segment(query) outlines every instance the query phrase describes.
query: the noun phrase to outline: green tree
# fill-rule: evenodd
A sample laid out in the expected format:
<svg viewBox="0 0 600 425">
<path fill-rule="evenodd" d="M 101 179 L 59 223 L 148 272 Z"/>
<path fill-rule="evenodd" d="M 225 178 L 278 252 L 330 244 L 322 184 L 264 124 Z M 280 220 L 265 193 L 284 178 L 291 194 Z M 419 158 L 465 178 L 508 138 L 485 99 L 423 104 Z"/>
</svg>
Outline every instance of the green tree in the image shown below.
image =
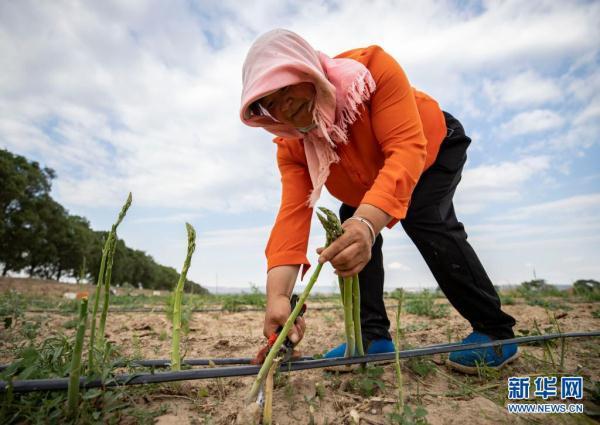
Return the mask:
<svg viewBox="0 0 600 425">
<path fill-rule="evenodd" d="M 23 256 L 29 243 L 36 237 L 33 230 L 39 223 L 38 208 L 43 207 L 49 198 L 49 193 L 51 186 L 51 180 L 56 176 L 51 168 L 43 168 L 36 162 L 29 162 L 25 157 L 13 154 L 5 150 L 0 150 L 0 179 L 2 186 L 0 193 L 0 261 L 3 266 L 1 274 L 5 275 L 10 270 L 19 271 L 30 262 Z"/>
<path fill-rule="evenodd" d="M 59 250 L 64 243 L 67 231 L 66 227 L 67 221 L 67 215 L 65 209 L 48 195 L 36 199 L 35 206 L 37 214 L 31 222 L 27 241 L 27 245 L 23 249 L 23 254 L 27 261 L 27 268 L 30 276 L 41 276 L 47 279 L 52 279 L 61 267 L 59 263 Z"/>
<path fill-rule="evenodd" d="M 64 223 L 64 228 L 57 233 L 60 237 L 54 241 L 57 248 L 57 254 L 55 268 L 55 276 L 58 281 L 63 276 L 74 277 L 78 277 L 81 271 L 83 265 L 84 259 L 90 255 L 88 246 L 94 236 L 88 222 L 85 218 L 74 215 L 67 215 Z"/>
</svg>

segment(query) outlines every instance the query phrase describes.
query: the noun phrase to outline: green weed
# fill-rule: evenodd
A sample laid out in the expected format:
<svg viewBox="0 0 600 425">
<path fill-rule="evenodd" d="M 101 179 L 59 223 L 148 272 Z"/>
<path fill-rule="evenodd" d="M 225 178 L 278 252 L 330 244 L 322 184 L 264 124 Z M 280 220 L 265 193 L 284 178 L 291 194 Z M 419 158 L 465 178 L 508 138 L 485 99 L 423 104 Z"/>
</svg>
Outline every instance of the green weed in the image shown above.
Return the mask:
<svg viewBox="0 0 600 425">
<path fill-rule="evenodd" d="M 4 329 L 7 329 L 16 325 L 18 318 L 19 320 L 25 311 L 26 303 L 22 295 L 12 289 L 10 291 L 0 294 L 0 318 L 3 322 Z"/>
<path fill-rule="evenodd" d="M 590 279 L 588 280 L 578 280 L 573 283 L 573 291 L 575 295 L 582 297 L 589 302 L 593 302 L 600 301 L 600 282 Z"/>
<path fill-rule="evenodd" d="M 480 379 L 486 381 L 495 381 L 500 379 L 502 372 L 496 368 L 490 367 L 484 362 L 476 362 L 477 374 Z"/>
<path fill-rule="evenodd" d="M 164 408 L 156 410 L 145 408 L 144 416 L 134 407 L 136 394 L 148 394 L 148 388 L 138 389 L 130 387 L 126 393 L 124 388 L 115 388 L 108 391 L 100 389 L 91 389 L 83 392 L 78 410 L 79 418 L 70 422 L 65 419 L 67 396 L 67 392 L 53 391 L 16 394 L 9 391 L 0 395 L 0 423 L 6 424 L 29 423 L 116 423 L 127 418 L 141 418 L 135 423 L 152 423 L 151 419 L 163 412 Z M 16 350 L 15 359 L 9 367 L 0 373 L 0 380 L 11 382 L 15 380 L 50 378 L 62 378 L 69 374 L 73 352 L 73 341 L 61 334 L 56 334 L 47 338 L 37 347 L 30 341 Z M 109 346 L 103 363 L 97 362 L 103 366 L 95 377 L 107 379 L 112 378 L 115 363 L 124 360 L 117 351 Z M 86 365 L 81 365 L 83 372 Z"/>
<path fill-rule="evenodd" d="M 340 388 L 342 384 L 342 381 L 338 372 L 335 372 L 323 371 L 323 379 L 329 381 L 329 386 L 332 390 L 336 390 Z"/>
<path fill-rule="evenodd" d="M 166 340 L 168 335 L 167 336 L 167 331 L 164 329 L 162 329 L 159 335 L 159 339 L 160 341 L 164 341 Z"/>
<path fill-rule="evenodd" d="M 37 318 L 32 321 L 27 321 L 22 323 L 21 329 L 21 333 L 30 344 L 31 344 L 36 337 L 37 337 L 40 326 L 40 322 Z"/>
<path fill-rule="evenodd" d="M 429 360 L 425 358 L 419 357 L 412 357 L 407 360 L 407 365 L 410 370 L 421 377 L 426 377 L 430 375 L 435 372 L 436 368 L 434 364 Z"/>
<path fill-rule="evenodd" d="M 366 369 L 355 372 L 358 376 L 355 377 L 346 382 L 346 388 L 352 392 L 357 393 L 364 397 L 370 397 L 374 395 L 377 390 L 384 390 L 386 384 L 380 379 L 384 371 L 382 367 L 374 366 L 367 366 Z"/>
<path fill-rule="evenodd" d="M 533 295 L 529 295 L 526 299 L 526 303 L 531 306 L 538 306 L 542 307 L 546 309 L 555 310 L 572 310 L 572 308 L 566 304 L 561 302 L 550 301 Z"/>
<path fill-rule="evenodd" d="M 500 298 L 503 305 L 514 305 L 516 302 L 514 298 L 510 295 L 507 294 L 505 295 L 501 293 L 499 293 Z"/>
<path fill-rule="evenodd" d="M 76 328 L 79 322 L 79 320 L 75 318 L 65 321 L 62 325 L 64 329 L 72 329 Z"/>
<path fill-rule="evenodd" d="M 395 411 L 388 415 L 389 421 L 394 424 L 405 425 L 423 425 L 428 424 L 427 417 L 428 413 L 424 406 L 420 405 L 415 406 L 414 408 L 407 404 L 404 407 L 402 412 Z"/>
<path fill-rule="evenodd" d="M 440 318 L 448 316 L 449 310 L 448 305 L 444 304 L 435 304 L 435 296 L 427 290 L 423 290 L 420 298 L 408 298 L 405 302 L 405 310 L 409 313 L 432 318 Z"/>
<path fill-rule="evenodd" d="M 265 295 L 255 286 L 251 286 L 251 293 L 246 293 L 231 295 L 226 295 L 220 296 L 223 311 L 234 312 L 243 310 L 247 306 L 260 308 L 264 308 L 266 304 L 266 300 Z"/>
<path fill-rule="evenodd" d="M 535 279 L 528 281 L 522 282 L 520 286 L 517 290 L 522 294 L 534 293 L 541 294 L 548 296 L 560 296 L 564 294 L 553 285 L 547 283 L 545 279 Z"/>
<path fill-rule="evenodd" d="M 429 329 L 430 325 L 426 322 L 418 322 L 416 323 L 412 323 L 407 325 L 401 329 L 403 335 L 410 333 Z"/>
</svg>

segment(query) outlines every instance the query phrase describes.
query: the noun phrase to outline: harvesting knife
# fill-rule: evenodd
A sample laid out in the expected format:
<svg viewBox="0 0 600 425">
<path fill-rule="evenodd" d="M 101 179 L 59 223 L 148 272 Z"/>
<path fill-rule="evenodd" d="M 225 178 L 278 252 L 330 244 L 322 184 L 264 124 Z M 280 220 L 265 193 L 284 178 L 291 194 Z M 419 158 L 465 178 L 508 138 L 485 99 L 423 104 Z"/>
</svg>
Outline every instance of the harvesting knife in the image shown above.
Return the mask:
<svg viewBox="0 0 600 425">
<path fill-rule="evenodd" d="M 255 358 L 249 363 L 256 365 L 262 364 L 264 361 L 267 355 L 273 346 L 283 328 L 282 326 L 279 326 L 276 331 L 269 337 L 266 345 L 260 349 Z M 292 358 L 294 350 L 293 349 L 295 344 L 290 341 L 289 338 L 286 338 L 280 349 L 278 357 L 282 357 L 281 363 L 287 362 Z M 294 309 L 299 299 L 298 295 L 294 294 L 290 299 L 291 309 Z M 306 304 L 304 304 L 298 316 L 303 316 L 306 310 Z"/>
<path fill-rule="evenodd" d="M 290 361 L 293 355 L 295 344 L 291 342 L 289 338 L 286 338 L 278 353 L 277 364 L 284 363 Z M 257 356 L 257 358 L 253 361 L 257 364 L 262 363 L 262 362 L 274 344 L 283 328 L 282 326 L 279 326 L 276 331 L 269 338 L 266 347 L 262 348 Z M 265 400 L 265 380 L 262 381 L 257 398 L 256 403 L 263 407 Z M 293 294 L 291 298 L 290 297 L 291 310 L 294 309 L 299 299 L 298 294 Z M 305 303 L 300 311 L 299 317 L 304 315 L 307 307 Z"/>
</svg>

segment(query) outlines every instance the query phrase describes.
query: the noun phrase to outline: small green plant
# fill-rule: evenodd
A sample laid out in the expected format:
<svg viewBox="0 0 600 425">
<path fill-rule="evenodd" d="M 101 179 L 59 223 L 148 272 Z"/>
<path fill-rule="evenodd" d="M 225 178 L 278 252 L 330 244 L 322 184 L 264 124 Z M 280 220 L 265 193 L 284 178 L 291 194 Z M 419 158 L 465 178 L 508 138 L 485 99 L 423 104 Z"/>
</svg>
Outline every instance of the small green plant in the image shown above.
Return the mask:
<svg viewBox="0 0 600 425">
<path fill-rule="evenodd" d="M 425 377 L 435 372 L 436 368 L 434 364 L 430 360 L 426 358 L 417 357 L 413 357 L 407 360 L 407 364 L 409 369 L 414 373 L 421 377 Z"/>
<path fill-rule="evenodd" d="M 517 289 L 517 293 L 523 297 L 528 301 L 538 299 L 544 296 L 563 297 L 567 292 L 558 290 L 554 285 L 549 284 L 543 279 L 535 279 L 528 281 L 522 282 L 520 286 Z"/>
<path fill-rule="evenodd" d="M 30 345 L 32 344 L 34 339 L 37 337 L 40 326 L 40 321 L 34 319 L 34 321 L 27 321 L 22 324 L 21 328 L 21 332 Z"/>
<path fill-rule="evenodd" d="M 521 282 L 521 286 L 522 290 L 532 292 L 544 292 L 550 289 L 551 285 L 548 284 L 545 279 L 533 279 L 533 280 Z"/>
<path fill-rule="evenodd" d="M 421 292 L 420 297 L 407 299 L 405 305 L 405 310 L 409 313 L 436 319 L 445 317 L 448 315 L 449 311 L 448 305 L 444 304 L 435 304 L 435 295 L 426 289 Z"/>
<path fill-rule="evenodd" d="M 489 366 L 484 362 L 480 362 L 476 361 L 475 364 L 476 364 L 477 374 L 480 379 L 486 381 L 493 381 L 498 380 L 501 376 L 502 372 L 495 368 Z"/>
<path fill-rule="evenodd" d="M 143 355 L 142 352 L 140 339 L 137 335 L 133 335 L 131 339 L 131 347 L 133 352 L 132 354 L 132 358 L 138 360 L 143 359 Z"/>
<path fill-rule="evenodd" d="M 316 393 L 316 397 L 317 397 L 322 400 L 325 399 L 326 391 L 325 387 L 322 382 L 317 382 L 315 385 Z"/>
<path fill-rule="evenodd" d="M 79 322 L 80 321 L 76 318 L 74 318 L 66 321 L 62 324 L 63 328 L 68 329 L 74 329 L 78 326 Z"/>
<path fill-rule="evenodd" d="M 99 274 L 94 296 L 94 301 L 90 326 L 90 341 L 88 361 L 88 368 L 91 372 L 94 368 L 94 360 L 96 356 L 95 348 L 96 338 L 100 342 L 104 342 L 104 332 L 110 293 L 110 274 L 108 270 L 112 270 L 113 261 L 116 244 L 116 232 L 117 228 L 125 216 L 132 202 L 132 196 L 130 192 L 129 195 L 118 216 L 117 220 L 109 232 L 102 251 L 102 257 L 100 265 Z M 105 288 L 103 310 L 101 316 L 98 336 L 96 336 L 96 320 L 98 311 L 101 292 L 102 288 Z"/>
<path fill-rule="evenodd" d="M 431 328 L 430 324 L 426 322 L 415 322 L 417 323 L 412 323 L 408 324 L 402 328 L 402 335 L 406 334 L 419 331 L 427 330 Z"/>
<path fill-rule="evenodd" d="M 544 357 L 543 361 L 548 363 L 552 366 L 552 370 L 564 370 L 566 357 L 568 348 L 568 344 L 566 338 L 561 338 L 558 340 L 541 341 L 530 344 L 532 345 L 536 345 L 544 348 Z M 518 332 L 522 335 L 529 336 L 542 335 L 550 333 L 563 333 L 558 319 L 562 316 L 556 316 L 556 314 L 552 312 L 552 314 L 546 310 L 550 324 L 546 326 L 542 329 L 537 319 L 533 319 L 533 329 L 519 329 Z M 560 350 L 558 365 L 552 350 L 558 347 Z"/>
<path fill-rule="evenodd" d="M 505 295 L 501 293 L 500 292 L 501 303 L 504 305 L 514 305 L 516 302 L 514 298 L 510 295 Z"/>
<path fill-rule="evenodd" d="M 428 413 L 424 406 L 419 405 L 414 408 L 409 405 L 404 405 L 403 410 L 400 412 L 396 411 L 391 413 L 388 417 L 391 422 L 395 424 L 404 425 L 425 425 L 428 423 L 426 418 Z"/>
<path fill-rule="evenodd" d="M 256 285 L 252 284 L 250 293 L 220 295 L 216 298 L 221 304 L 222 311 L 235 312 L 241 311 L 248 306 L 259 308 L 264 308 L 266 304 L 266 296 L 260 291 Z"/>
<path fill-rule="evenodd" d="M 570 306 L 562 302 L 551 301 L 546 299 L 542 299 L 542 295 L 530 294 L 525 298 L 528 305 L 534 306 L 538 306 L 542 307 L 546 309 L 555 310 L 573 310 Z"/>
<path fill-rule="evenodd" d="M 187 273 L 191 263 L 191 259 L 195 249 L 195 244 L 196 234 L 194 228 L 187 222 L 186 226 L 188 238 L 188 244 L 187 253 L 179 280 L 175 289 L 173 308 L 173 329 L 172 344 L 171 365 L 172 369 L 177 371 L 181 369 L 180 342 L 181 325 L 182 319 L 181 309 L 183 294 L 183 290 L 187 275 Z"/>
<path fill-rule="evenodd" d="M 374 395 L 377 390 L 385 390 L 385 384 L 381 378 L 384 371 L 382 367 L 374 366 L 368 366 L 362 370 L 355 371 L 358 375 L 358 376 L 351 379 L 346 383 L 348 389 L 365 397 L 370 397 Z"/>
<path fill-rule="evenodd" d="M 554 369 L 556 369 L 556 365 L 552 351 L 552 347 L 556 345 L 555 340 L 548 340 L 546 341 L 542 341 L 541 344 L 544 349 L 544 360 L 549 361 Z M 534 319 L 534 325 L 535 333 L 531 333 L 534 335 L 543 335 L 539 325 L 536 319 Z M 553 326 L 545 327 L 545 333 L 551 333 L 553 330 Z"/>
<path fill-rule="evenodd" d="M 588 301 L 593 302 L 600 301 L 600 282 L 592 279 L 583 280 L 585 279 L 581 279 L 573 282 L 573 291 L 575 295 L 582 297 Z"/>
<path fill-rule="evenodd" d="M 584 382 L 584 390 L 590 394 L 590 398 L 594 403 L 599 404 L 600 404 L 600 380 L 590 380 L 589 383 L 586 379 Z"/>
<path fill-rule="evenodd" d="M 24 298 L 17 292 L 11 289 L 11 290 L 0 295 L 0 318 L 2 319 L 4 328 L 7 329 L 15 325 L 17 321 L 22 315 L 25 310 L 26 304 Z"/>
<path fill-rule="evenodd" d="M 401 288 L 396 288 L 396 289 L 387 295 L 390 297 L 397 300 L 401 298 L 403 299 L 407 298 L 405 291 Z"/>
<path fill-rule="evenodd" d="M 77 418 L 79 402 L 79 379 L 81 371 L 81 361 L 88 311 L 88 298 L 84 297 L 81 301 L 80 307 L 79 322 L 77 330 L 71 363 L 68 388 L 68 416 L 73 419 Z"/>
<path fill-rule="evenodd" d="M 396 315 L 395 349 L 395 368 L 397 384 L 398 394 L 398 398 L 396 408 L 396 410 L 400 412 L 404 410 L 403 383 L 403 379 L 399 354 L 401 350 L 401 315 L 402 305 L 404 298 L 404 292 L 400 290 Z"/>
<path fill-rule="evenodd" d="M 565 368 L 565 359 L 568 347 L 566 339 L 564 337 L 559 340 L 560 351 L 559 370 L 564 372 Z M 551 316 L 550 312 L 546 311 L 549 318 L 549 320 L 553 327 L 555 332 L 561 334 L 563 333 L 560 324 L 556 315 L 553 311 Z"/>
</svg>

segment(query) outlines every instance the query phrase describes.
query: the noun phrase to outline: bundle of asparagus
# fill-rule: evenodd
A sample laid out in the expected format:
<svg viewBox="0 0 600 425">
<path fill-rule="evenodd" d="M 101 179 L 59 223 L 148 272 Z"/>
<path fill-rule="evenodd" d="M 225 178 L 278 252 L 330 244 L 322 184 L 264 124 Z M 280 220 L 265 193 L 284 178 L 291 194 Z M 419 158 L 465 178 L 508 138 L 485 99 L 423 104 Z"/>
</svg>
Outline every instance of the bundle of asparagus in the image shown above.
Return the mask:
<svg viewBox="0 0 600 425">
<path fill-rule="evenodd" d="M 360 296 L 359 279 L 357 273 L 351 277 L 338 277 L 342 303 L 344 307 L 344 317 L 346 341 L 346 348 L 345 357 L 351 357 L 357 354 L 362 357 L 364 353 L 362 338 L 360 315 Z M 326 231 L 326 246 L 328 246 L 335 240 L 342 235 L 344 231 L 338 218 L 333 212 L 326 208 L 320 207 L 324 215 L 317 213 L 318 217 Z"/>
</svg>

